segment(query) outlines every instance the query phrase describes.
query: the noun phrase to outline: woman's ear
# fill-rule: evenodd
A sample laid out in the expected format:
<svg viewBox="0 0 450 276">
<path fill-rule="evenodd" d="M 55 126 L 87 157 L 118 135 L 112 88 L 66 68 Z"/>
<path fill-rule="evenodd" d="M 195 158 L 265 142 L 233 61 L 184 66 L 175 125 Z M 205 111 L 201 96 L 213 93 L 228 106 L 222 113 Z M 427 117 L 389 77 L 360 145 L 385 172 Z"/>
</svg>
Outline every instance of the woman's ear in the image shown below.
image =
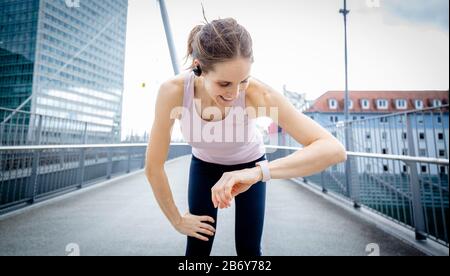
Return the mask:
<svg viewBox="0 0 450 276">
<path fill-rule="evenodd" d="M 198 67 L 196 66 L 200 66 L 200 63 L 198 59 L 194 59 L 193 62 L 193 68 Z"/>
</svg>

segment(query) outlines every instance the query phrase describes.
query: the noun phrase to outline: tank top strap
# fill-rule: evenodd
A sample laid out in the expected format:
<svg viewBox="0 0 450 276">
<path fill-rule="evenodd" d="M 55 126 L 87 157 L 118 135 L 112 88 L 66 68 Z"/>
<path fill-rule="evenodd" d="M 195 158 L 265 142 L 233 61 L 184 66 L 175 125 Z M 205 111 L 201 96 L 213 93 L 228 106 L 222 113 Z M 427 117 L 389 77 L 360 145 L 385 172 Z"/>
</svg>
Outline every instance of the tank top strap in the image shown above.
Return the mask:
<svg viewBox="0 0 450 276">
<path fill-rule="evenodd" d="M 194 92 L 194 80 L 193 76 L 194 76 L 193 72 L 189 71 L 185 73 L 184 87 L 183 106 L 184 107 L 189 109 L 193 102 Z"/>
</svg>

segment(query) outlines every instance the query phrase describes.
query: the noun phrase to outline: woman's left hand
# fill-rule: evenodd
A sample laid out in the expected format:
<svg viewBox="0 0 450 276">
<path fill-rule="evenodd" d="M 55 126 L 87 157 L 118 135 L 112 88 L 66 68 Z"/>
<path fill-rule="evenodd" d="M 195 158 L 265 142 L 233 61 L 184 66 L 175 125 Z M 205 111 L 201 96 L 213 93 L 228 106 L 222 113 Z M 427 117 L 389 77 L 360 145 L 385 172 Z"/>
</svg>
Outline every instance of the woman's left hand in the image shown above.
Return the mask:
<svg viewBox="0 0 450 276">
<path fill-rule="evenodd" d="M 253 167 L 255 168 L 246 169 L 224 173 L 220 180 L 215 184 L 211 190 L 212 192 L 212 200 L 215 208 L 221 208 L 219 209 L 227 208 L 231 206 L 231 202 L 234 197 L 246 191 L 254 184 L 262 180 L 262 170 L 258 167 Z"/>
</svg>

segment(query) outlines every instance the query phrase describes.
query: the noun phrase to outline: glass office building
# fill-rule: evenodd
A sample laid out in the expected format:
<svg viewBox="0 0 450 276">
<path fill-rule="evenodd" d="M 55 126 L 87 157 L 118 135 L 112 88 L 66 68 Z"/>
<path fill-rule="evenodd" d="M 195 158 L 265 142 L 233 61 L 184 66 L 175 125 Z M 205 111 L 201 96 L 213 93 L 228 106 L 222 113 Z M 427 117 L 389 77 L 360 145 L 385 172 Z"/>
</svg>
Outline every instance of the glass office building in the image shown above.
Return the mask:
<svg viewBox="0 0 450 276">
<path fill-rule="evenodd" d="M 93 131 L 109 133 L 116 137 L 120 137 L 126 31 L 128 0 L 0 0 L 0 107 L 14 109 L 20 106 L 20 110 L 47 116 L 62 118 L 74 121 L 88 122 L 96 126 Z"/>
<path fill-rule="evenodd" d="M 0 107 L 10 108 L 13 109 L 26 101 L 32 94 L 33 78 L 37 31 L 39 4 L 39 0 L 23 1 L 8 1 L 2 0 L 0 3 Z M 30 111 L 31 103 L 25 106 L 24 110 Z"/>
</svg>

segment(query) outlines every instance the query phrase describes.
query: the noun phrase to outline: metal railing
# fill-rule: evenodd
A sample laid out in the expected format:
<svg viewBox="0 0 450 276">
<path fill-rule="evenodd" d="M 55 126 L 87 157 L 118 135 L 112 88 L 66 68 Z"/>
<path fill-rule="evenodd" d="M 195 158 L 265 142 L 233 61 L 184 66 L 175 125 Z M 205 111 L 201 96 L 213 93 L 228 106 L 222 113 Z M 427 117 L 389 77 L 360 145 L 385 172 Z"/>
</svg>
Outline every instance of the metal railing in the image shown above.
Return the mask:
<svg viewBox="0 0 450 276">
<path fill-rule="evenodd" d="M 4 212 L 33 203 L 38 200 L 57 194 L 81 188 L 85 185 L 143 168 L 145 160 L 146 143 L 135 144 L 66 145 L 24 146 L 14 146 L 0 147 L 1 158 L 0 197 L 0 212 Z M 376 168 L 387 162 L 408 165 L 408 172 L 391 175 L 374 170 L 370 173 L 352 174 L 352 186 L 349 190 L 345 183 L 344 164 L 339 164 L 319 174 L 298 179 L 306 183 L 318 185 L 326 192 L 333 192 L 365 206 L 405 226 L 415 230 L 417 239 L 431 238 L 448 246 L 448 185 L 420 174 L 416 170 L 418 164 L 425 164 L 429 166 L 444 166 L 448 169 L 448 159 L 348 152 L 348 156 L 359 162 L 365 162 Z M 277 149 L 267 155 L 270 161 L 287 155 L 302 148 L 296 147 L 267 145 L 266 149 Z M 172 143 L 168 159 L 190 154 L 190 145 L 183 143 Z"/>
<path fill-rule="evenodd" d="M 416 239 L 421 240 L 429 238 L 448 246 L 448 219 L 449 203 L 448 174 L 437 177 L 418 172 L 417 167 L 425 165 L 429 168 L 440 166 L 444 166 L 448 172 L 449 163 L 448 159 L 362 153 L 354 152 L 348 152 L 348 159 L 352 159 L 359 164 L 369 164 L 373 169 L 371 173 L 352 173 L 351 188 L 346 184 L 345 167 L 344 163 L 329 168 L 319 174 L 298 179 L 308 184 L 313 184 L 321 187 L 323 192 L 332 192 L 353 201 L 356 209 L 363 205 L 371 210 L 416 231 Z M 386 163 L 398 167 L 402 165 L 407 166 L 408 171 L 388 174 L 382 170 Z M 267 146 L 291 152 L 301 148 L 291 147 Z"/>
<path fill-rule="evenodd" d="M 346 147 L 349 152 L 349 157 L 346 163 L 336 165 L 317 175 L 306 177 L 305 181 L 315 183 L 322 187 L 324 191 L 332 191 L 351 199 L 356 207 L 362 204 L 387 217 L 416 230 L 417 239 L 432 238 L 448 246 L 448 170 L 448 152 L 449 122 L 448 105 L 438 107 L 404 112 L 333 124 L 324 127 L 345 145 L 345 134 L 347 129 L 351 135 Z M 289 136 L 283 139 L 287 146 L 296 147 L 300 145 Z"/>
<path fill-rule="evenodd" d="M 59 194 L 83 188 L 85 186 L 136 170 L 143 169 L 145 164 L 146 143 L 138 144 L 107 144 L 63 145 L 19 146 L 0 146 L 0 214 L 8 212 L 15 209 L 20 208 Z M 190 147 L 184 144 L 173 144 L 168 155 L 168 159 L 190 154 Z"/>
<path fill-rule="evenodd" d="M 114 126 L 38 114 L 20 110 L 16 110 L 0 107 L 0 171 L 0 213 L 32 203 L 45 197 L 69 190 L 81 188 L 83 185 L 109 178 L 113 175 L 128 172 L 134 169 L 143 167 L 143 158 L 145 146 L 133 144 L 116 144 L 120 138 Z"/>
<path fill-rule="evenodd" d="M 443 107 L 381 116 L 328 126 L 325 128 L 344 143 L 345 128 L 350 128 L 352 135 L 348 149 L 348 162 L 329 168 L 320 174 L 302 178 L 308 183 L 315 183 L 322 187 L 324 191 L 331 191 L 353 200 L 356 207 L 362 204 L 395 221 L 416 230 L 418 240 L 430 237 L 448 246 L 448 105 Z M 146 144 L 98 144 L 103 138 L 107 140 L 111 138 L 110 132 L 103 136 L 94 131 L 95 124 L 91 124 L 22 112 L 16 112 L 0 125 L 0 137 L 4 146 L 0 146 L 0 212 L 5 212 L 61 192 L 80 188 L 87 184 L 144 167 Z M 267 154 L 270 160 L 286 156 L 302 147 L 288 135 L 282 135 L 271 145 L 266 146 L 277 150 Z M 190 147 L 186 144 L 172 144 L 168 159 L 190 153 Z M 348 166 L 350 174 L 346 176 L 346 166 Z M 61 136 L 53 136 L 59 132 Z"/>
</svg>

